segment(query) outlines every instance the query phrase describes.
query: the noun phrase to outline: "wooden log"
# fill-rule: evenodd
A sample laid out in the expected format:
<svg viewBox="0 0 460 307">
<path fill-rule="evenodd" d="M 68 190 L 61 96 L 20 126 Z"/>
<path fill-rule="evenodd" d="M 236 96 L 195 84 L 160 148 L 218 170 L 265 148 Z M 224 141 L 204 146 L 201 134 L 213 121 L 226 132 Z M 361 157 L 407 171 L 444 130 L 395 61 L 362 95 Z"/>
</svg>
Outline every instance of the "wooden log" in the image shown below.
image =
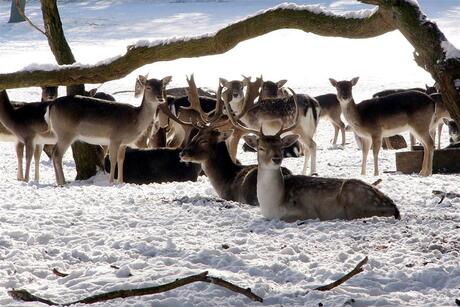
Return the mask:
<svg viewBox="0 0 460 307">
<path fill-rule="evenodd" d="M 446 149 L 434 150 L 433 165 L 433 173 L 443 174 L 460 173 L 460 148 L 450 148 Z M 423 150 L 418 150 L 414 151 L 396 152 L 396 167 L 397 171 L 407 174 L 418 173 L 421 169 L 423 157 Z"/>
</svg>

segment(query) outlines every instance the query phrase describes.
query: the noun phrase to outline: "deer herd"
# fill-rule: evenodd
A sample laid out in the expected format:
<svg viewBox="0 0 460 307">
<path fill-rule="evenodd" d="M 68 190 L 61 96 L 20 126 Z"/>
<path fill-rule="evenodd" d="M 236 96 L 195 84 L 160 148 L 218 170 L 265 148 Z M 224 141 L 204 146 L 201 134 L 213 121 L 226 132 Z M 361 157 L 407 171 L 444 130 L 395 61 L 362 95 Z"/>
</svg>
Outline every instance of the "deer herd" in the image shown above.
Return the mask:
<svg viewBox="0 0 460 307">
<path fill-rule="evenodd" d="M 286 79 L 275 82 L 246 78 L 230 81 L 220 77 L 216 93 L 197 88 L 192 74 L 187 80 L 188 88 L 166 89 L 172 78 L 150 79 L 141 75 L 136 79 L 135 96 L 143 98 L 139 107 L 116 102 L 111 95 L 90 91 L 84 96 L 77 95 L 57 97 L 57 87 L 42 87 L 42 101 L 31 103 L 11 102 L 5 90 L 0 90 L 0 141 L 16 142 L 18 180 L 29 181 L 32 157 L 35 162 L 35 180 L 39 181 L 39 163 L 43 146 L 53 146 L 48 152 L 51 156 L 58 186 L 66 183 L 62 165 L 63 156 L 71 144 L 77 140 L 102 146 L 104 153 L 108 155 L 102 163 L 110 174 L 109 181 L 141 183 L 196 180 L 203 171 L 218 195 L 224 199 L 260 206 L 263 217 L 293 221 L 307 219 L 352 219 L 376 216 L 391 216 L 399 219 L 399 212 L 394 202 L 375 187 L 356 179 L 323 178 L 317 176 L 315 134 L 319 119 L 324 118 L 331 122 L 334 128 L 333 144 L 337 143 L 341 131 L 341 145 L 345 146 L 345 125 L 342 116 L 354 132 L 362 153 L 361 175 L 365 175 L 368 152 L 372 148 L 375 175 L 379 174 L 378 156 L 383 141 L 388 142 L 386 138 L 404 131 L 410 132 L 412 147 L 416 138 L 424 148 L 421 176 L 431 176 L 436 129 L 438 127 L 438 146 L 443 121 L 448 125 L 452 143 L 460 142 L 459 129 L 443 105 L 441 95 L 432 87 L 403 90 L 388 90 L 377 93 L 370 99 L 357 103 L 353 99 L 353 87 L 357 85 L 358 78 L 343 81 L 329 80 L 337 92 L 314 97 L 297 93 L 285 87 Z M 293 175 L 289 169 L 281 166 L 283 158 L 291 147 L 291 156 L 304 156 L 302 175 Z M 242 165 L 237 159 L 238 145 L 243 138 L 246 147 L 257 151 L 257 165 Z M 23 167 L 24 147 L 26 156 L 25 171 Z"/>
</svg>

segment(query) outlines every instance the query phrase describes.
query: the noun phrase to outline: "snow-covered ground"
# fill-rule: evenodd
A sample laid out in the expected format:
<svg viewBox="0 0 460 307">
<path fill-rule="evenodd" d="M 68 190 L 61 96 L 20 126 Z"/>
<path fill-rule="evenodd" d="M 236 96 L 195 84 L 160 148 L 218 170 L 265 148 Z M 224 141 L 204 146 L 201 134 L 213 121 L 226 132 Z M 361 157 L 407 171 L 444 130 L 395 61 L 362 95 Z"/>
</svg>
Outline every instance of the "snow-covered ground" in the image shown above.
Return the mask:
<svg viewBox="0 0 460 307">
<path fill-rule="evenodd" d="M 299 225 L 263 219 L 258 208 L 218 199 L 206 177 L 200 177 L 198 182 L 155 184 L 140 186 L 127 184 L 107 186 L 107 175 L 101 174 L 88 181 L 71 183 L 65 187 L 56 187 L 51 163 L 44 157 L 41 163 L 41 182 L 16 182 L 16 162 L 13 144 L 0 143 L 0 305 L 35 306 L 40 304 L 14 302 L 5 292 L 12 288 L 24 288 L 58 302 L 73 301 L 95 293 L 165 283 L 180 277 L 207 270 L 214 276 L 222 277 L 243 287 L 251 287 L 255 293 L 263 297 L 265 305 L 300 306 L 341 306 L 348 304 L 355 306 L 395 305 L 404 306 L 453 306 L 460 295 L 460 198 L 441 200 L 432 195 L 432 189 L 460 193 L 460 175 L 434 175 L 426 179 L 415 175 L 383 174 L 379 176 L 358 176 L 361 156 L 351 134 L 347 133 L 347 146 L 343 149 L 331 146 L 332 125 L 321 121 L 316 138 L 318 145 L 318 170 L 321 176 L 362 179 L 370 183 L 382 177 L 380 189 L 393 199 L 401 211 L 401 221 L 382 217 L 353 221 L 307 221 Z M 133 88 L 135 75 L 148 73 L 155 78 L 173 74 L 175 87 L 185 85 L 185 73 L 195 72 L 197 85 L 215 87 L 218 77 L 237 78 L 242 73 L 276 80 L 286 78 L 295 90 L 315 95 L 333 91 L 327 77 L 344 78 L 361 77 L 354 94 L 360 100 L 383 88 L 419 86 L 432 83 L 430 77 L 413 62 L 410 47 L 398 33 L 391 33 L 375 39 L 353 40 L 323 38 L 293 30 L 281 30 L 241 44 L 224 55 L 174 61 L 145 66 L 120 80 L 104 84 L 101 89 L 110 92 Z M 64 27 L 77 59 L 83 63 L 92 63 L 123 52 L 126 45 L 142 39 L 150 40 L 176 35 L 194 35 L 216 30 L 221 26 L 279 2 L 275 1 L 181 2 L 116 0 L 110 1 L 62 1 L 60 6 Z M 53 59 L 42 36 L 25 24 L 7 25 L 9 1 L 0 1 L 0 72 L 15 71 L 31 63 L 53 63 Z M 213 285 L 197 283 L 159 295 L 110 301 L 97 306 L 235 306 L 259 305 L 242 296 Z M 309 291 L 317 286 L 328 283 L 350 270 L 365 256 L 370 257 L 364 271 L 339 287 L 327 292 Z M 448 35 L 460 27 L 452 16 L 460 11 L 456 7 L 439 17 L 439 25 L 445 25 L 449 40 L 459 46 L 459 36 Z M 11 98 L 31 101 L 39 99 L 39 89 L 31 88 L 10 91 Z M 395 170 L 394 151 L 381 151 L 380 158 L 381 171 Z M 74 163 L 69 152 L 63 166 L 68 180 L 75 176 Z M 39 3 L 30 1 L 27 9 L 32 19 L 40 24 Z M 296 173 L 301 171 L 303 159 L 287 159 L 282 163 Z M 255 163 L 255 154 L 238 152 L 242 163 Z M 134 103 L 140 102 L 128 94 L 117 96 L 124 101 Z M 52 273 L 54 267 L 71 275 L 59 278 Z M 325 8 L 337 8 L 342 0 Z M 444 131 L 443 144 L 447 144 L 447 135 Z M 367 168 L 372 171 L 372 157 Z"/>
</svg>

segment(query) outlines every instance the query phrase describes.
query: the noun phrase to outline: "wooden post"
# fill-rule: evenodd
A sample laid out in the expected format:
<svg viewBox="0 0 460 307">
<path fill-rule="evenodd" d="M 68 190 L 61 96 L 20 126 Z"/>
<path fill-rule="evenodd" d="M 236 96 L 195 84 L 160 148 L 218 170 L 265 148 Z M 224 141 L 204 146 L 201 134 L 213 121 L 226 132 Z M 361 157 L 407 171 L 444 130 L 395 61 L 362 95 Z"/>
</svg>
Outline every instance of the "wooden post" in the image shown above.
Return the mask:
<svg viewBox="0 0 460 307">
<path fill-rule="evenodd" d="M 460 148 L 447 148 L 447 149 L 434 150 L 433 165 L 433 173 L 449 174 L 454 173 L 460 173 Z M 416 173 L 420 172 L 422 164 L 423 156 L 423 150 L 417 150 L 413 151 L 397 152 L 396 155 L 396 169 L 401 172 L 405 174 L 409 174 Z"/>
</svg>

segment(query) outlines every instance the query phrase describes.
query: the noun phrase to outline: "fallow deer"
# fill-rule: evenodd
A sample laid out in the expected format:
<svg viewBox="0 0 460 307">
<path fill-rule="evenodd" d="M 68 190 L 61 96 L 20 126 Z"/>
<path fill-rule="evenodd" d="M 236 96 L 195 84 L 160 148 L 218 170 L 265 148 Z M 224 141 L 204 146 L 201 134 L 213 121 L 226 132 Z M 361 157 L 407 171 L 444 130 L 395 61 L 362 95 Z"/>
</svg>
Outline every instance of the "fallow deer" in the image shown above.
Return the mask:
<svg viewBox="0 0 460 307">
<path fill-rule="evenodd" d="M 168 182 L 177 181 L 181 182 L 186 181 L 196 181 L 198 176 L 201 171 L 201 165 L 197 163 L 182 162 L 180 158 L 180 153 L 182 149 L 163 148 L 147 149 L 139 149 L 127 147 L 124 160 L 124 171 L 123 169 L 124 183 L 144 184 Z M 105 170 L 110 172 L 110 160 L 107 156 L 105 159 Z"/>
<path fill-rule="evenodd" d="M 166 85 L 171 81 L 171 77 L 166 77 L 160 80 L 156 79 L 148 79 L 143 76 L 138 76 L 139 83 L 143 85 L 143 97 L 141 105 L 137 107 L 130 105 L 81 96 L 67 96 L 56 99 L 50 106 L 48 111 L 50 127 L 58 139 L 53 154 L 53 162 L 55 170 L 57 185 L 65 185 L 65 179 L 62 167 L 62 158 L 66 150 L 75 140 L 79 140 L 98 145 L 108 145 L 111 164 L 109 181 L 113 183 L 115 168 L 118 162 L 118 181 L 123 183 L 123 164 L 126 145 L 132 144 L 149 125 L 155 113 L 159 103 L 163 102 L 166 98 L 165 91 Z"/>
<path fill-rule="evenodd" d="M 245 136 L 246 142 L 258 150 L 257 195 L 263 216 L 270 219 L 279 219 L 289 222 L 293 222 L 297 220 L 314 219 L 324 220 L 337 219 L 344 219 L 348 220 L 376 216 L 392 216 L 399 219 L 400 215 L 398 209 L 391 199 L 372 186 L 356 179 L 343 179 L 312 177 L 306 176 L 283 175 L 281 171 L 282 155 L 282 149 L 291 145 L 297 140 L 298 135 L 287 135 L 281 139 L 281 135 L 293 131 L 298 124 L 299 112 L 296 106 L 296 115 L 292 125 L 286 128 L 282 127 L 275 135 L 265 135 L 262 130 L 249 129 L 240 123 L 229 113 L 231 121 L 236 127 L 254 135 Z M 297 105 L 297 98 L 294 94 L 295 105 Z"/>
<path fill-rule="evenodd" d="M 459 148 L 460 146 L 460 129 L 456 122 L 452 120 L 448 120 L 444 119 L 444 123 L 448 126 L 449 132 L 449 137 L 450 137 L 449 141 L 450 143 L 447 148 Z"/>
<path fill-rule="evenodd" d="M 294 110 L 294 101 L 293 97 L 259 100 L 257 104 L 244 101 L 236 106 L 238 107 L 227 112 L 237 112 L 237 118 L 241 120 L 244 124 L 252 129 L 259 129 L 263 124 L 265 129 L 269 131 L 275 132 L 292 118 Z M 316 173 L 316 144 L 313 139 L 317 126 L 320 109 L 317 101 L 313 98 L 307 95 L 297 95 L 297 100 L 299 101 L 300 119 L 299 123 L 292 132 L 301 136 L 299 139 L 304 148 L 303 148 L 305 160 L 304 161 L 303 174 L 307 174 L 307 165 L 311 155 L 311 174 Z M 257 97 L 259 94 L 259 89 L 262 85 L 262 79 L 258 78 L 254 83 L 247 79 L 248 90 L 253 89 L 251 95 Z"/>
<path fill-rule="evenodd" d="M 361 168 L 361 174 L 366 175 L 366 165 L 368 152 L 372 144 L 374 160 L 374 175 L 379 175 L 378 162 L 378 155 L 381 147 L 382 137 L 390 136 L 408 130 L 418 138 L 422 143 L 424 150 L 424 155 L 422 169 L 420 173 L 424 177 L 432 174 L 432 165 L 434 146 L 434 142 L 430 134 L 430 130 L 434 125 L 434 117 L 435 105 L 433 100 L 427 95 L 418 91 L 409 91 L 398 93 L 383 97 L 366 100 L 356 105 L 352 93 L 352 89 L 357 83 L 359 78 L 357 77 L 349 81 L 337 81 L 331 78 L 330 81 L 337 91 L 337 95 L 345 118 L 355 132 L 362 140 L 362 149 L 363 156 Z"/>
<path fill-rule="evenodd" d="M 161 106 L 165 113 L 178 123 L 183 125 L 197 128 L 198 132 L 183 149 L 181 153 L 181 158 L 183 161 L 200 163 L 203 170 L 210 181 L 217 194 L 223 199 L 235 201 L 252 205 L 258 205 L 256 186 L 257 178 L 257 165 L 243 165 L 235 163 L 231 158 L 225 141 L 231 135 L 231 130 L 225 131 L 221 131 L 223 127 L 230 126 L 227 119 L 222 115 L 221 100 L 220 98 L 222 89 L 219 84 L 216 112 L 212 117 L 205 115 L 201 109 L 197 108 L 196 117 L 191 119 L 191 122 L 185 122 L 172 113 L 164 102 Z M 286 175 L 291 173 L 288 169 L 282 168 L 282 173 Z M 191 104 L 194 108 L 199 106 L 196 100 Z M 205 117 L 205 121 L 201 120 Z"/>
<path fill-rule="evenodd" d="M 341 145 L 344 146 L 345 144 L 345 125 L 341 118 L 342 111 L 336 94 L 325 94 L 323 95 L 317 96 L 314 98 L 318 101 L 320 108 L 320 118 L 324 118 L 331 122 L 334 128 L 334 137 L 331 144 L 335 145 L 337 142 L 339 129 L 341 133 L 341 138 L 342 140 Z"/>
<path fill-rule="evenodd" d="M 34 156 L 35 172 L 34 177 L 35 181 L 39 181 L 39 164 L 43 145 L 48 144 L 54 144 L 56 141 L 55 135 L 48 131 L 48 125 L 44 118 L 46 110 L 49 105 L 49 101 L 44 100 L 53 98 L 52 94 L 58 92 L 53 90 L 48 91 L 48 88 L 42 88 L 42 102 L 18 104 L 12 105 L 5 90 L 0 92 L 0 121 L 2 125 L 0 125 L 0 133 L 2 140 L 11 141 L 16 142 L 16 152 L 18 164 L 17 173 L 17 179 L 23 181 L 29 181 L 31 160 Z M 24 147 L 26 154 L 25 173 L 23 167 Z"/>
</svg>

